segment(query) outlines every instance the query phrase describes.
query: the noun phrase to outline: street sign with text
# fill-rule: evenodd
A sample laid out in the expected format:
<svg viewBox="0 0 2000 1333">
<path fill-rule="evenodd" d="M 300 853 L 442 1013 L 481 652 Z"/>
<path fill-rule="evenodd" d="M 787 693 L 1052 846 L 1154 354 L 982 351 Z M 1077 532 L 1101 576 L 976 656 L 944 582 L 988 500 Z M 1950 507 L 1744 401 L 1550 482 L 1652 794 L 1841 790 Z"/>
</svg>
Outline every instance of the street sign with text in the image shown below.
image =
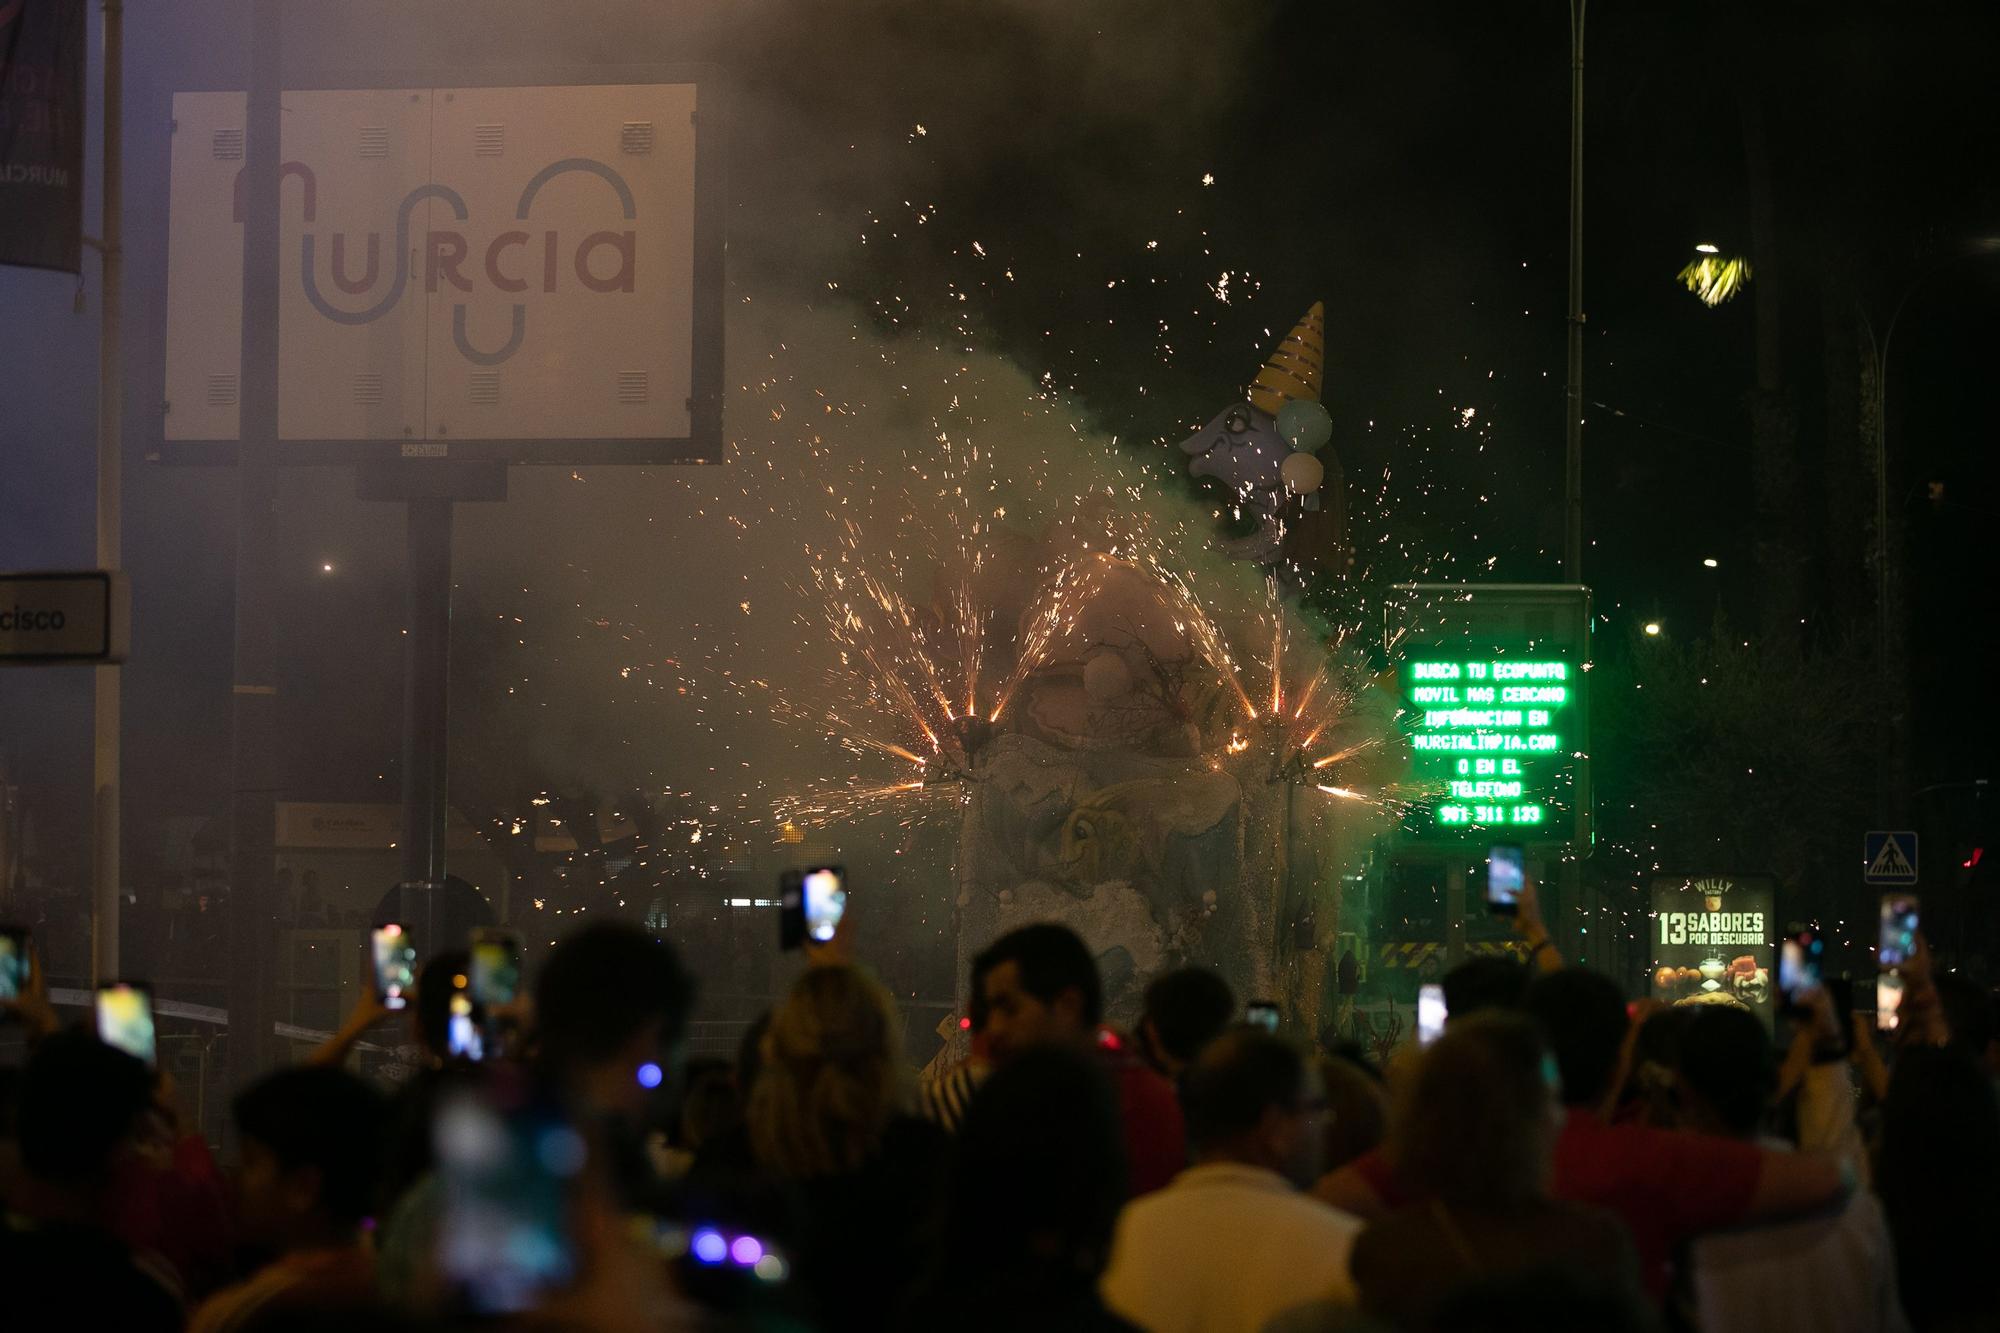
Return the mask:
<svg viewBox="0 0 2000 1333">
<path fill-rule="evenodd" d="M 126 651 L 129 615 L 127 589 L 122 574 L 109 571 L 19 573 L 0 575 L 0 664 L 102 663 L 123 661 Z"/>
<path fill-rule="evenodd" d="M 1412 784 L 1424 794 L 1405 815 L 1403 833 L 1412 844 L 1462 846 L 1515 841 L 1543 850 L 1586 856 L 1592 841 L 1588 735 L 1589 593 L 1570 585 L 1411 585 L 1399 585 L 1387 607 L 1385 652 L 1394 661 Z"/>
</svg>

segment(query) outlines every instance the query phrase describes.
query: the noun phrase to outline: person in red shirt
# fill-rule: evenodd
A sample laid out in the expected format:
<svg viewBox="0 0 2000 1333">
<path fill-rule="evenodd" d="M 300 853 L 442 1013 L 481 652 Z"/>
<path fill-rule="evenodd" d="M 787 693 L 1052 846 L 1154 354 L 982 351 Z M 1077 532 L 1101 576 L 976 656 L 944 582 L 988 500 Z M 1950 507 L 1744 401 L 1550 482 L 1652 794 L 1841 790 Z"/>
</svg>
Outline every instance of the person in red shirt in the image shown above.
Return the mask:
<svg viewBox="0 0 2000 1333">
<path fill-rule="evenodd" d="M 974 974 L 980 977 L 987 1008 L 986 1034 L 996 1068 L 1024 1050 L 1049 1043 L 1095 1047 L 1117 1093 L 1133 1198 L 1162 1187 L 1187 1165 L 1184 1120 L 1172 1085 L 1146 1065 L 1124 1039 L 1102 1026 L 1102 993 L 1095 961 L 1082 940 L 1070 929 L 1055 923 L 1039 923 L 1015 929 L 993 943 L 975 959 Z"/>
<path fill-rule="evenodd" d="M 1613 1086 L 1629 1024 L 1622 995 L 1611 980 L 1580 968 L 1565 968 L 1538 978 L 1529 988 L 1524 1008 L 1541 1025 L 1561 1075 L 1565 1118 L 1556 1143 L 1551 1194 L 1554 1198 L 1602 1207 L 1621 1217 L 1632 1234 L 1646 1291 L 1657 1303 L 1669 1288 L 1673 1251 L 1686 1239 L 1726 1227 L 1795 1216 L 1837 1204 L 1850 1185 L 1841 1164 L 1829 1155 L 1773 1152 L 1745 1142 L 1696 1133 L 1606 1122 L 1601 1113 Z M 1411 1200 L 1385 1156 L 1377 1151 L 1322 1179 L 1314 1190 L 1321 1199 L 1364 1217 L 1377 1217 Z"/>
</svg>

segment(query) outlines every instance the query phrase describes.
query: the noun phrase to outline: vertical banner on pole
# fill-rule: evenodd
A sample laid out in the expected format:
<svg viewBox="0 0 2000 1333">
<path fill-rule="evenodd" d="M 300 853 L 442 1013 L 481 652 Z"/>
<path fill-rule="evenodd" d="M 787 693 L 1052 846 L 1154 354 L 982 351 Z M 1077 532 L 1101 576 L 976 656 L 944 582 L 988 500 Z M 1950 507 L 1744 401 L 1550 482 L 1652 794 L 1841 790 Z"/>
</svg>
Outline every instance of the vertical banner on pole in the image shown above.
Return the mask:
<svg viewBox="0 0 2000 1333">
<path fill-rule="evenodd" d="M 0 0 L 0 263 L 78 273 L 81 265 L 85 99 L 86 0 Z"/>
</svg>

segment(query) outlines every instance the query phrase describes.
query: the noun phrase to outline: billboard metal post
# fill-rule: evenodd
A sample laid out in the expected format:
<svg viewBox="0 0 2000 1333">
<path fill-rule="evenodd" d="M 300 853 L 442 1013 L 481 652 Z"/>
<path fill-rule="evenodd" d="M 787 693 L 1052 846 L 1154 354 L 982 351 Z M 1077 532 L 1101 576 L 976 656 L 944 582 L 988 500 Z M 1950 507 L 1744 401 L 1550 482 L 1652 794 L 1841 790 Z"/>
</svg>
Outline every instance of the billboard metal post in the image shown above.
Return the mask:
<svg viewBox="0 0 2000 1333">
<path fill-rule="evenodd" d="M 251 6 L 251 76 L 246 119 L 241 345 L 241 427 L 236 456 L 238 486 L 235 619 L 232 707 L 232 839 L 226 977 L 232 1035 L 226 1060 L 229 1086 L 244 1086 L 261 1071 L 268 1024 L 266 984 L 276 904 L 269 901 L 275 878 L 275 775 L 276 699 L 271 556 L 274 539 L 275 446 L 278 426 L 278 374 L 282 13 L 279 0 L 259 0 Z"/>
<path fill-rule="evenodd" d="M 100 257 L 100 338 L 98 399 L 96 557 L 99 570 L 118 571 L 122 564 L 122 444 L 123 440 L 122 255 L 122 1 L 105 0 L 102 12 L 102 173 Z M 92 975 L 95 982 L 111 980 L 120 972 L 122 667 L 108 662 L 93 669 L 93 746 Z"/>
<path fill-rule="evenodd" d="M 407 502 L 408 598 L 408 639 L 405 705 L 402 877 L 405 882 L 439 883 L 444 879 L 447 790 L 448 694 L 453 512 L 451 499 L 427 497 Z M 425 940 L 424 947 L 435 949 L 438 942 Z"/>
</svg>

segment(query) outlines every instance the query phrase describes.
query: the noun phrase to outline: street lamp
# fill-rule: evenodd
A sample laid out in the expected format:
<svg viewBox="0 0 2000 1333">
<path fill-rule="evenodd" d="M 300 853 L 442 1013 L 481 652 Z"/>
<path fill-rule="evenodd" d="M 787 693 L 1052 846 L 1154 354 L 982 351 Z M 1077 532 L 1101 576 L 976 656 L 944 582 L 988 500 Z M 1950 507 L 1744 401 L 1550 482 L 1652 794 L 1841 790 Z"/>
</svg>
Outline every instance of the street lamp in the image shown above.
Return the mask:
<svg viewBox="0 0 2000 1333">
<path fill-rule="evenodd" d="M 1883 774 L 1884 791 L 1878 791 L 1878 801 L 1885 809 L 1903 783 L 1902 718 L 1905 692 L 1901 683 L 1901 654 L 1891 657 L 1891 599 L 1894 584 L 1889 529 L 1886 432 L 1887 373 L 1894 334 L 1909 300 L 1919 288 L 1942 270 L 1962 260 L 2000 253 L 2000 236 L 1986 236 L 1967 241 L 1914 276 L 1902 290 L 1879 339 L 1865 305 L 1857 303 L 1862 325 L 1868 336 L 1873 394 L 1867 424 L 1872 435 L 1876 494 L 1873 560 L 1876 583 L 1877 607 L 1875 641 L 1878 682 L 1887 699 L 1883 740 L 1892 757 Z"/>
<path fill-rule="evenodd" d="M 1909 282 L 1896 302 L 1881 337 L 1877 339 L 1865 305 L 1859 311 L 1869 339 L 1875 391 L 1869 422 L 1874 439 L 1874 464 L 1876 487 L 1876 513 L 1874 562 L 1877 576 L 1878 614 L 1878 646 L 1885 643 L 1891 589 L 1888 530 L 1886 459 L 1886 397 L 1889 356 L 1894 333 L 1909 299 L 1925 283 L 1943 269 L 1962 260 L 2000 253 L 2000 235 L 1974 239 L 1932 264 Z"/>
<path fill-rule="evenodd" d="M 1713 307 L 1732 299 L 1752 277 L 1751 265 L 1745 257 L 1722 258 L 1718 245 L 1704 242 L 1696 245 L 1697 258 L 1689 262 L 1677 276 L 1686 288 L 1706 305 Z"/>
</svg>

